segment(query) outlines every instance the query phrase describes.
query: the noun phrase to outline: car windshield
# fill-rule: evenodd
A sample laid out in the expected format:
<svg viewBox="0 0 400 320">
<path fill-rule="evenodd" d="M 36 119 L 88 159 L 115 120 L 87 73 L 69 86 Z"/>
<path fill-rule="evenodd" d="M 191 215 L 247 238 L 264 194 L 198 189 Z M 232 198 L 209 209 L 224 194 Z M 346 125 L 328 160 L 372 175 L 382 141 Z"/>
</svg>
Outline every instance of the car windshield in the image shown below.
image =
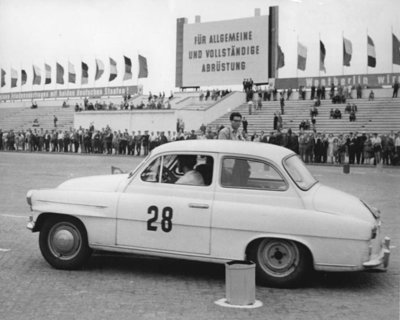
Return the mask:
<svg viewBox="0 0 400 320">
<path fill-rule="evenodd" d="M 304 190 L 309 190 L 312 186 L 318 182 L 312 175 L 307 168 L 302 160 L 298 156 L 294 155 L 285 159 L 283 162 L 285 168 L 291 177 L 298 187 Z"/>
</svg>

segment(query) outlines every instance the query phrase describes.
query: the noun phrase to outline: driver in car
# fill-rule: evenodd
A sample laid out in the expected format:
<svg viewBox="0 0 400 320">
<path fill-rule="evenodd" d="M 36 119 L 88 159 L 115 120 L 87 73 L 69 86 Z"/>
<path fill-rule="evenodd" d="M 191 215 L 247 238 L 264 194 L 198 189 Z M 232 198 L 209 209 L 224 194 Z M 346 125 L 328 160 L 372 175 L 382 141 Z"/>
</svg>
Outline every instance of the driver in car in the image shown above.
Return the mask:
<svg viewBox="0 0 400 320">
<path fill-rule="evenodd" d="M 204 180 L 201 174 L 197 171 L 194 168 L 197 162 L 197 156 L 195 155 L 181 155 L 178 157 L 179 165 L 179 171 L 184 173 L 184 175 L 177 180 L 175 184 L 196 185 L 205 185 Z"/>
</svg>

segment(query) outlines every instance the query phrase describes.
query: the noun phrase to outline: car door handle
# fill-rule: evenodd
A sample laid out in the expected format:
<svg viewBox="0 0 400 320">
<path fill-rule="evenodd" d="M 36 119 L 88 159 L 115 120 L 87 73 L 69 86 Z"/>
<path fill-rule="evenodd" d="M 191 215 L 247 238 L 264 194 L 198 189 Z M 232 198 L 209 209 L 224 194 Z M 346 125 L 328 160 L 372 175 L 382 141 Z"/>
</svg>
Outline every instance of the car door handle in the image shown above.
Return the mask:
<svg viewBox="0 0 400 320">
<path fill-rule="evenodd" d="M 189 203 L 189 207 L 192 208 L 208 209 L 209 207 L 209 205 L 208 204 L 194 203 Z"/>
</svg>

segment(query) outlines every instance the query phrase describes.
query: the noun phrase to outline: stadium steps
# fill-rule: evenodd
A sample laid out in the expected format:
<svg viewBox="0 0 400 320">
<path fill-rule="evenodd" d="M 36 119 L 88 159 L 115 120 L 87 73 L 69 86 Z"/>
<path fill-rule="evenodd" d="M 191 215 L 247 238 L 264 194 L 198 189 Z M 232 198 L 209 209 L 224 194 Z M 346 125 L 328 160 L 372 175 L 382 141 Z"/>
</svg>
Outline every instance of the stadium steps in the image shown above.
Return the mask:
<svg viewBox="0 0 400 320">
<path fill-rule="evenodd" d="M 338 134 L 342 133 L 355 132 L 377 133 L 381 134 L 390 132 L 392 130 L 396 132 L 400 130 L 400 99 L 384 98 L 380 98 L 373 101 L 368 101 L 368 99 L 350 99 L 346 102 L 355 103 L 358 109 L 355 122 L 349 122 L 349 114 L 344 112 L 346 104 L 333 104 L 328 100 L 322 100 L 322 104 L 318 109 L 319 114 L 316 118 L 316 130 L 320 132 Z M 235 109 L 247 118 L 249 124 L 248 128 L 249 134 L 262 131 L 267 132 L 273 131 L 273 118 L 275 112 L 280 112 L 280 101 L 268 101 L 262 103 L 262 109 L 257 111 L 253 110 L 253 115 L 248 115 L 248 105 L 244 103 Z M 282 117 L 284 130 L 290 128 L 296 132 L 299 130 L 299 125 L 302 120 L 309 120 L 311 124 L 310 109 L 314 102 L 310 100 L 290 100 L 285 102 L 285 113 Z M 229 123 L 230 112 L 209 124 L 214 129 L 222 125 L 227 126 Z M 341 110 L 342 114 L 342 119 L 329 119 L 331 108 Z"/>
<path fill-rule="evenodd" d="M 54 125 L 53 116 L 56 115 L 57 119 L 57 130 L 68 130 L 73 127 L 74 115 L 74 107 L 62 108 L 58 106 L 40 106 L 36 109 L 24 108 L 0 108 L 0 127 L 4 132 L 12 129 L 16 131 L 38 128 L 42 128 L 45 130 L 50 130 L 54 129 Z M 39 122 L 39 126 L 35 127 L 32 125 L 36 118 Z"/>
</svg>

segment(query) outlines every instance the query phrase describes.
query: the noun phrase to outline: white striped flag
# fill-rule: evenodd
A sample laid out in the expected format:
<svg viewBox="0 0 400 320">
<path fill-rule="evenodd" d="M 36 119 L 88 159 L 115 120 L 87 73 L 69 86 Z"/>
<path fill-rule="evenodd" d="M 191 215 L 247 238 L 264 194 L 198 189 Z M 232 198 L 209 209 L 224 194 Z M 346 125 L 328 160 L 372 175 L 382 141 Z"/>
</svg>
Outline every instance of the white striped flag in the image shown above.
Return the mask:
<svg viewBox="0 0 400 320">
<path fill-rule="evenodd" d="M 6 84 L 5 80 L 6 72 L 5 70 L 1 69 L 1 87 L 5 86 Z"/>
<path fill-rule="evenodd" d="M 16 70 L 12 68 L 11 69 L 11 88 L 13 88 L 17 86 L 18 74 L 17 70 Z"/>
<path fill-rule="evenodd" d="M 88 65 L 86 63 L 82 62 L 81 63 L 82 68 L 81 79 L 81 84 L 87 84 L 88 82 Z"/>
<path fill-rule="evenodd" d="M 304 71 L 306 69 L 307 53 L 307 47 L 306 47 L 299 42 L 298 43 L 298 59 L 297 68 Z"/>
<path fill-rule="evenodd" d="M 278 50 L 277 59 L 277 69 L 281 68 L 285 66 L 285 56 L 280 46 L 278 44 L 277 46 L 277 52 Z"/>
<path fill-rule="evenodd" d="M 400 65 L 400 42 L 398 38 L 392 33 L 392 63 L 395 64 Z"/>
<path fill-rule="evenodd" d="M 367 45 L 368 63 L 368 67 L 376 68 L 376 59 L 375 46 L 373 41 L 371 37 L 367 35 Z"/>
<path fill-rule="evenodd" d="M 40 85 L 41 81 L 41 69 L 38 67 L 34 65 L 33 66 L 33 80 L 32 84 L 35 85 Z"/>
<path fill-rule="evenodd" d="M 326 50 L 323 42 L 320 40 L 320 71 L 322 71 L 326 72 L 325 64 L 324 63 L 326 54 Z"/>
<path fill-rule="evenodd" d="M 75 83 L 76 81 L 76 74 L 74 66 L 72 63 L 68 62 L 68 82 L 71 83 Z"/>
<path fill-rule="evenodd" d="M 99 79 L 101 77 L 104 72 L 104 65 L 102 61 L 98 59 L 94 59 L 96 60 L 96 70 L 95 81 Z"/>
<path fill-rule="evenodd" d="M 59 84 L 64 84 L 64 69 L 61 64 L 57 63 L 56 64 L 56 83 Z"/>
<path fill-rule="evenodd" d="M 138 78 L 146 78 L 148 77 L 148 73 L 147 60 L 146 58 L 140 55 L 138 55 L 139 69 Z"/>
<path fill-rule="evenodd" d="M 117 76 L 117 65 L 116 61 L 111 58 L 109 58 L 110 64 L 110 73 L 109 80 L 110 82 L 114 80 Z"/>
<path fill-rule="evenodd" d="M 352 57 L 352 45 L 351 41 L 345 38 L 343 38 L 343 65 L 346 66 L 350 66 L 350 62 Z"/>
<path fill-rule="evenodd" d="M 27 75 L 26 71 L 22 69 L 21 72 L 21 86 L 25 84 L 26 84 L 27 80 Z"/>
<path fill-rule="evenodd" d="M 51 82 L 51 66 L 47 64 L 45 64 L 45 84 L 50 84 Z"/>
<path fill-rule="evenodd" d="M 124 55 L 125 67 L 125 72 L 123 80 L 128 80 L 132 78 L 132 72 L 131 70 L 132 66 L 131 59 L 125 56 Z"/>
</svg>

